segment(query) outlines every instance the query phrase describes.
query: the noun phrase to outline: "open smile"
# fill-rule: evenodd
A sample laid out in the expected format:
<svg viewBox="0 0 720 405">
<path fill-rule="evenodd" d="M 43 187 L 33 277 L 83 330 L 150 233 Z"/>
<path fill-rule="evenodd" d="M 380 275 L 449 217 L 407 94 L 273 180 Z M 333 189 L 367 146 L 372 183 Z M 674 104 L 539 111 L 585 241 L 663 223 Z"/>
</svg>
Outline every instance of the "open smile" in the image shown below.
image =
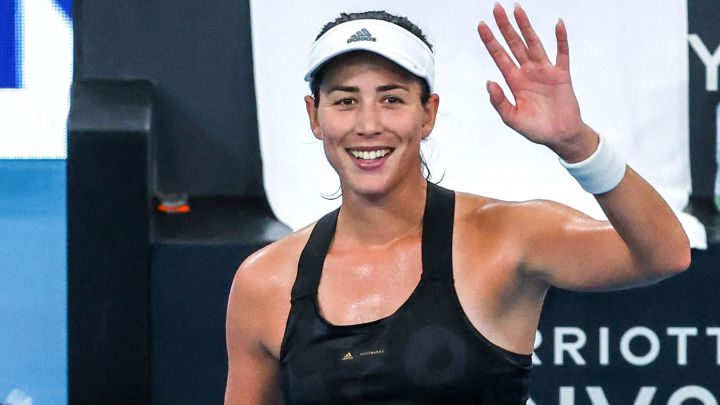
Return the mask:
<svg viewBox="0 0 720 405">
<path fill-rule="evenodd" d="M 372 161 L 380 159 L 392 153 L 394 149 L 390 148 L 379 148 L 375 149 L 361 148 L 352 148 L 347 150 L 353 157 L 359 160 Z"/>
</svg>

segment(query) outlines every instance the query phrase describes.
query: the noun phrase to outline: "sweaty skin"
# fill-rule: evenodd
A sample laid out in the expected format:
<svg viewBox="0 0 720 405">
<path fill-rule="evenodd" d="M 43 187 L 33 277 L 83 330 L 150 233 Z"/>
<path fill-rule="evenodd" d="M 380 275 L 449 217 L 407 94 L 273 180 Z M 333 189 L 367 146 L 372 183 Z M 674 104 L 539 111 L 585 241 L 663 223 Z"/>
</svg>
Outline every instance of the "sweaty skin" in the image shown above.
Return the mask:
<svg viewBox="0 0 720 405">
<path fill-rule="evenodd" d="M 328 160 L 340 177 L 343 199 L 335 236 L 325 261 L 318 294 L 320 313 L 329 322 L 342 325 L 366 322 L 389 316 L 399 308 L 418 283 L 421 271 L 421 230 L 426 188 L 418 157 L 419 142 L 432 132 L 440 98 L 433 94 L 427 104 L 420 103 L 420 86 L 405 71 L 380 56 L 365 56 L 361 58 L 346 58 L 328 68 L 317 105 L 309 95 L 305 100 L 312 132 L 322 141 Z M 475 328 L 496 345 L 518 353 L 531 353 L 544 297 L 550 286 L 585 291 L 616 289 L 652 283 L 688 268 L 690 259 L 689 241 L 670 208 L 650 185 L 629 167 L 621 183 L 611 191 L 596 197 L 610 221 L 597 221 L 564 205 L 548 201 L 508 202 L 457 192 L 453 240 L 453 269 L 458 299 Z M 582 120 L 570 80 L 567 35 L 562 20 L 556 26 L 558 55 L 555 64 L 551 64 L 524 11 L 517 6 L 513 12 L 522 34 L 513 30 L 501 5 L 494 6 L 494 18 L 517 63 L 508 54 L 485 23 L 478 24 L 479 35 L 505 79 L 517 103 L 511 104 L 496 83 L 488 82 L 489 99 L 505 123 L 530 140 L 547 146 L 568 162 L 580 161 L 592 154 L 598 143 L 598 135 Z M 252 254 L 237 270 L 228 304 L 227 331 L 229 366 L 225 404 L 281 403 L 278 377 L 280 348 L 290 307 L 290 294 L 296 275 L 299 256 L 312 229 L 313 224 Z M 356 158 L 366 151 L 384 151 L 373 160 Z"/>
</svg>

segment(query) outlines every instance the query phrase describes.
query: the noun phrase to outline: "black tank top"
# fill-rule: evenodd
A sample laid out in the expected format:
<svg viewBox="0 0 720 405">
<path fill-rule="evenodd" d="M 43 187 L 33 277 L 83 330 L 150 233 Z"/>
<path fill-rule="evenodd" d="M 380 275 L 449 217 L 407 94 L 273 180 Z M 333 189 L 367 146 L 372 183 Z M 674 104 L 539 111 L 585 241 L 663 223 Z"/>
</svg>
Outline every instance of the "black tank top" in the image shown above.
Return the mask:
<svg viewBox="0 0 720 405">
<path fill-rule="evenodd" d="M 422 273 L 420 281 L 405 303 L 392 315 L 372 322 L 343 326 L 330 324 L 319 313 L 317 294 L 324 260 L 332 240 L 339 209 L 327 215 L 316 224 L 300 257 L 297 278 L 292 290 L 290 311 L 280 353 L 282 391 L 287 404 L 458 404 L 511 405 L 524 404 L 529 396 L 528 391 L 531 357 L 510 352 L 491 343 L 476 330 L 463 311 L 454 289 L 452 263 L 452 240 L 455 196 L 453 192 L 428 182 L 422 234 Z"/>
</svg>

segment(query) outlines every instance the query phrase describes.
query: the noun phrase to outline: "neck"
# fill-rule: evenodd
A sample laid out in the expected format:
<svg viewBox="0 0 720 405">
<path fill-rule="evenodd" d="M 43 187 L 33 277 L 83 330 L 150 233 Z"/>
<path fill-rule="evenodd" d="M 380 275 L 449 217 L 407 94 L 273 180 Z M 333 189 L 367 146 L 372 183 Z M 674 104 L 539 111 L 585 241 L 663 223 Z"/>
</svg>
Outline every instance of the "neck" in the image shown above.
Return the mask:
<svg viewBox="0 0 720 405">
<path fill-rule="evenodd" d="M 343 241 L 367 246 L 376 245 L 383 245 L 408 235 L 421 232 L 427 189 L 426 180 L 419 174 L 417 177 L 403 182 L 384 195 L 371 197 L 354 194 L 343 194 L 343 201 L 338 220 L 338 228 L 340 232 L 336 233 L 337 242 Z"/>
</svg>

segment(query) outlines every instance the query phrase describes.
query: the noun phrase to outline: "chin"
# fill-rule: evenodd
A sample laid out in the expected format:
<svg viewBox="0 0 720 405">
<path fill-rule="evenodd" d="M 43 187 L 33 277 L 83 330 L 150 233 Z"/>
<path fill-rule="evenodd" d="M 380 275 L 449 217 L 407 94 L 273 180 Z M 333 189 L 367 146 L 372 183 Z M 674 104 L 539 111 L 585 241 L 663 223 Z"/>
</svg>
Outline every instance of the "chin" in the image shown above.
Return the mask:
<svg viewBox="0 0 720 405">
<path fill-rule="evenodd" d="M 418 180 L 425 181 L 422 177 L 420 167 L 414 168 L 408 168 L 408 170 L 400 170 L 393 165 L 386 165 L 373 172 L 364 172 L 360 170 L 351 169 L 343 172 L 345 174 L 341 178 L 341 183 L 343 195 L 349 195 L 351 194 L 368 198 L 378 198 L 389 194 L 398 189 L 415 181 L 412 177 L 415 169 L 417 170 Z"/>
<path fill-rule="evenodd" d="M 391 190 L 392 186 L 391 182 L 387 179 L 381 179 L 374 176 L 374 178 L 353 179 L 346 182 L 346 185 L 343 189 L 343 194 L 351 193 L 362 196 L 369 197 L 379 197 L 386 194 Z"/>
<path fill-rule="evenodd" d="M 406 188 L 409 184 L 415 182 L 410 173 L 404 176 L 364 176 L 347 179 L 343 184 L 343 194 L 352 193 L 356 195 L 371 199 L 374 199 L 388 195 L 402 188 Z M 418 183 L 422 182 L 424 184 L 425 180 L 418 169 Z"/>
</svg>

